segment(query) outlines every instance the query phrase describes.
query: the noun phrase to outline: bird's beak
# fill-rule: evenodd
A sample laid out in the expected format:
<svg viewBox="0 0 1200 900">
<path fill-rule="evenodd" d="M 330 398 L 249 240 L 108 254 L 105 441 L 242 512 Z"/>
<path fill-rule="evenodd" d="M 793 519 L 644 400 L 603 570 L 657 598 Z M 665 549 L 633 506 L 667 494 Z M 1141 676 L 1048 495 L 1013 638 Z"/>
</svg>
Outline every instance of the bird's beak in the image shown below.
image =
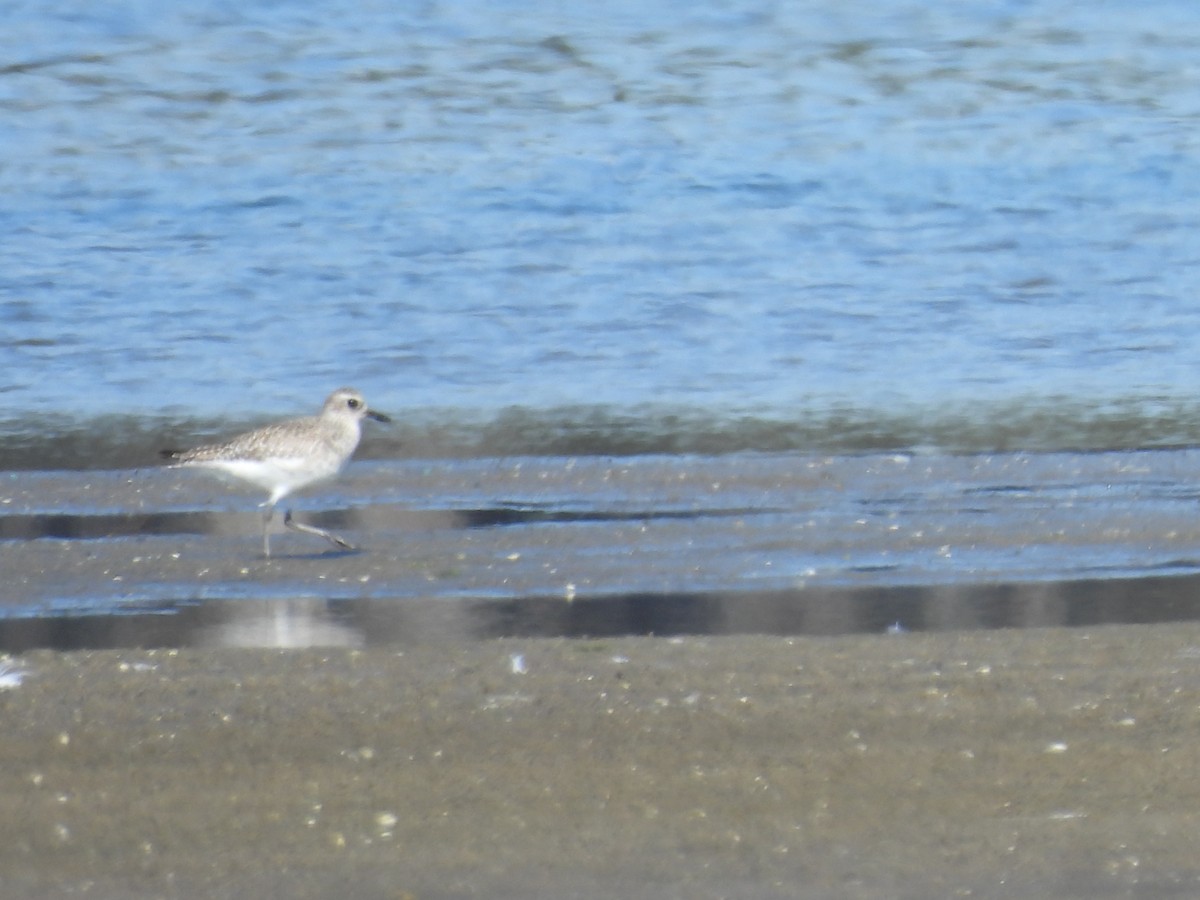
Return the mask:
<svg viewBox="0 0 1200 900">
<path fill-rule="evenodd" d="M 391 423 L 391 418 L 384 414 L 373 410 L 368 410 L 366 414 L 367 417 L 382 423 Z"/>
</svg>

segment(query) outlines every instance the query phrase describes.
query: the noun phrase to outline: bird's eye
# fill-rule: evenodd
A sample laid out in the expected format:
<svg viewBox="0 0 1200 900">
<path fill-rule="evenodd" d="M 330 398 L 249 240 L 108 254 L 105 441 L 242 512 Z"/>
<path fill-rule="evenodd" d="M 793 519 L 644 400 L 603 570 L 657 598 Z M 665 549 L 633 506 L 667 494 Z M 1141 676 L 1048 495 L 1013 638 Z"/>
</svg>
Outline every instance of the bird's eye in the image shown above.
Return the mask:
<svg viewBox="0 0 1200 900">
<path fill-rule="evenodd" d="M 356 398 L 351 398 L 347 400 L 347 404 L 350 409 L 358 409 L 362 402 Z"/>
</svg>

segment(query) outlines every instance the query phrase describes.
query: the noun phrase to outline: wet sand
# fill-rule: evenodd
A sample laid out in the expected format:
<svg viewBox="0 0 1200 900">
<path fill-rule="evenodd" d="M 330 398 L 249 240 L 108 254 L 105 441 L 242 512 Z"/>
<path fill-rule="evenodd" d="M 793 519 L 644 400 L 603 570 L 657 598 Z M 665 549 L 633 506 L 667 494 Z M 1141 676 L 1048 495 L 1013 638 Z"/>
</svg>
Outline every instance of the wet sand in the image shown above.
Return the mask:
<svg viewBox="0 0 1200 900">
<path fill-rule="evenodd" d="M 310 500 L 318 523 L 366 540 L 363 554 L 328 554 L 289 535 L 278 559 L 257 560 L 258 499 L 170 472 L 13 474 L 0 497 L 0 602 L 11 615 L 4 646 L 27 649 L 0 672 L 0 897 L 9 898 L 597 898 L 613 896 L 683 898 L 1177 897 L 1198 895 L 1200 623 L 1097 625 L 1195 618 L 1195 515 L 1189 454 L 1036 458 L 547 460 L 362 465 Z M 286 639 L 347 646 L 283 651 L 226 646 Z M 892 621 L 938 631 L 882 634 Z M 64 649 L 83 646 L 167 645 L 177 649 Z M 974 630 L 1018 623 L 1084 627 Z"/>
<path fill-rule="evenodd" d="M 1200 625 L 1179 625 L 875 636 L 490 640 L 404 649 L 270 650 L 36 651 L 10 660 L 1 697 L 0 894 L 7 898 L 290 897 L 415 898 L 493 897 L 1174 897 L 1200 892 L 1195 843 L 1200 805 Z"/>
<path fill-rule="evenodd" d="M 479 637 L 694 633 L 822 634 L 881 631 L 896 623 L 909 630 L 1138 623 L 1200 618 L 1197 586 L 1200 531 L 1193 480 L 1200 452 L 1183 451 L 1133 454 L 797 456 L 494 459 L 355 463 L 341 478 L 296 498 L 297 518 L 346 536 L 362 553 L 335 553 L 320 539 L 288 532 L 273 539 L 276 557 L 261 560 L 261 493 L 197 473 L 167 469 L 7 473 L 0 484 L 0 649 L 183 645 L 229 635 L 244 619 L 255 640 L 257 623 L 278 623 L 282 604 L 293 622 L 325 632 L 320 642 L 417 644 Z M 182 619 L 169 627 L 149 620 L 167 611 Z M 136 614 L 145 616 L 143 632 L 129 627 Z"/>
</svg>

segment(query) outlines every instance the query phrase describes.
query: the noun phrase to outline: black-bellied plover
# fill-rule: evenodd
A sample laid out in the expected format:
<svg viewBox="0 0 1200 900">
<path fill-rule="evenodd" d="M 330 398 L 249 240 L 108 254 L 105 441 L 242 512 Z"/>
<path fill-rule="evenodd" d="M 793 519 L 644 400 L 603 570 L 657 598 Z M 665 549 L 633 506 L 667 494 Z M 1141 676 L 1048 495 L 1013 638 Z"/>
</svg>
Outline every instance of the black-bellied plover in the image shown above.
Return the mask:
<svg viewBox="0 0 1200 900">
<path fill-rule="evenodd" d="M 362 418 L 370 418 L 383 422 L 391 421 L 387 416 L 369 409 L 361 393 L 351 388 L 340 388 L 327 398 L 319 415 L 283 421 L 241 434 L 224 443 L 201 446 L 190 450 L 165 450 L 161 453 L 177 466 L 206 468 L 229 474 L 268 491 L 270 496 L 263 504 L 263 551 L 266 558 L 270 557 L 269 528 L 277 501 L 294 491 L 338 474 L 360 442 Z M 288 509 L 284 518 L 285 526 L 294 530 L 320 536 L 341 549 L 354 550 L 353 546 L 338 536 L 313 526 L 296 522 Z"/>
</svg>

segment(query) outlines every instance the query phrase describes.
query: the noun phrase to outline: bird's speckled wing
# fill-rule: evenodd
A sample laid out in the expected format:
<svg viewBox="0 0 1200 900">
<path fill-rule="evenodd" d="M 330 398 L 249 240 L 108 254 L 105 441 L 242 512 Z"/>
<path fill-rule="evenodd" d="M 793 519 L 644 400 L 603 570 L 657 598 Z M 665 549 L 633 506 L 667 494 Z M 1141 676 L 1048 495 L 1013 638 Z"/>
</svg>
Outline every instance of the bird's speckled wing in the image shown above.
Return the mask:
<svg viewBox="0 0 1200 900">
<path fill-rule="evenodd" d="M 319 421 L 315 416 L 276 423 L 239 435 L 226 442 L 202 446 L 179 453 L 176 458 L 181 464 L 211 462 L 231 459 L 260 460 L 283 457 L 315 456 L 330 451 L 328 437 L 323 429 L 318 426 Z"/>
</svg>

